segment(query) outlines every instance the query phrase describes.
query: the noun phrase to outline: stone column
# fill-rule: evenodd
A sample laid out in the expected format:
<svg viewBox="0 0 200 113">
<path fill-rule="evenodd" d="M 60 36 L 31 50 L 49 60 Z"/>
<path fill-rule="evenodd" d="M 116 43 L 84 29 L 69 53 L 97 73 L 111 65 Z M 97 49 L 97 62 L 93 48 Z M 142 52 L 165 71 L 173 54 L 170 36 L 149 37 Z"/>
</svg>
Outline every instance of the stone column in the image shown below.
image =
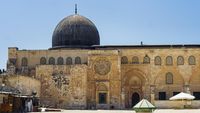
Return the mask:
<svg viewBox="0 0 200 113">
<path fill-rule="evenodd" d="M 190 94 L 191 93 L 190 90 L 190 86 L 187 84 L 186 83 L 183 87 L 183 91 Z"/>
<path fill-rule="evenodd" d="M 123 88 L 122 87 L 121 98 L 121 109 L 125 109 L 125 92 Z"/>
<path fill-rule="evenodd" d="M 151 93 L 150 91 L 151 95 L 150 93 L 151 97 L 151 103 L 154 104 L 155 98 L 155 85 L 150 85 L 150 87 Z"/>
</svg>

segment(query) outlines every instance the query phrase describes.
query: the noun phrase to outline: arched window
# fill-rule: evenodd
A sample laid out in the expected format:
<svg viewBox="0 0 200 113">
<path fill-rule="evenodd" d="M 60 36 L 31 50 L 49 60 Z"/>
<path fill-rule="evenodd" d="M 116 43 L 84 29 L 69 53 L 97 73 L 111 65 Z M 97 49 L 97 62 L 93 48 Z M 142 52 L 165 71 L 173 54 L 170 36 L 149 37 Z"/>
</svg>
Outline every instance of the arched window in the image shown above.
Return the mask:
<svg viewBox="0 0 200 113">
<path fill-rule="evenodd" d="M 57 59 L 57 64 L 59 65 L 63 65 L 64 60 L 62 59 L 64 58 L 60 57 Z"/>
<path fill-rule="evenodd" d="M 128 58 L 125 56 L 124 55 L 121 59 L 121 64 L 128 64 Z"/>
<path fill-rule="evenodd" d="M 190 65 L 195 65 L 196 63 L 195 57 L 194 56 L 190 56 L 188 59 L 189 66 Z"/>
<path fill-rule="evenodd" d="M 49 64 L 51 65 L 55 65 L 55 58 L 51 57 L 49 59 Z"/>
<path fill-rule="evenodd" d="M 161 57 L 160 56 L 156 56 L 154 61 L 155 65 L 161 65 Z"/>
<path fill-rule="evenodd" d="M 81 58 L 80 57 L 76 57 L 75 60 L 75 64 L 81 64 Z"/>
<path fill-rule="evenodd" d="M 169 71 L 166 75 L 166 84 L 173 84 L 173 74 L 170 72 Z"/>
<path fill-rule="evenodd" d="M 40 63 L 41 65 L 45 65 L 46 63 L 46 59 L 47 58 L 44 57 L 40 58 Z"/>
<path fill-rule="evenodd" d="M 21 66 L 27 66 L 28 64 L 28 59 L 25 57 L 23 57 L 21 61 Z"/>
<path fill-rule="evenodd" d="M 135 64 L 139 64 L 139 58 L 136 56 L 135 55 L 132 59 L 132 63 Z"/>
<path fill-rule="evenodd" d="M 166 59 L 166 65 L 173 65 L 173 60 L 172 56 L 167 56 Z"/>
<path fill-rule="evenodd" d="M 150 62 L 150 57 L 149 59 L 148 55 L 146 55 L 143 60 L 144 65 L 145 64 L 149 64 Z"/>
<path fill-rule="evenodd" d="M 72 58 L 70 57 L 69 56 L 66 60 L 66 65 L 72 65 Z"/>
<path fill-rule="evenodd" d="M 184 58 L 182 56 L 178 56 L 177 59 L 177 65 L 184 65 Z"/>
</svg>

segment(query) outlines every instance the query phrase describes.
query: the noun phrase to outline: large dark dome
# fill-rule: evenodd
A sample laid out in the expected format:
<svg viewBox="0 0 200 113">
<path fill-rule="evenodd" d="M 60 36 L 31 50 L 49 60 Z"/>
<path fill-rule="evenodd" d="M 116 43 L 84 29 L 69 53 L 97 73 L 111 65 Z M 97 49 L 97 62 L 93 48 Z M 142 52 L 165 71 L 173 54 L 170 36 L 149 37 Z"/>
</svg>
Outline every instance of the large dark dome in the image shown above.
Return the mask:
<svg viewBox="0 0 200 113">
<path fill-rule="evenodd" d="M 75 14 L 70 16 L 69 16 L 65 18 L 60 22 L 59 23 L 56 27 L 53 34 L 52 39 L 52 47 L 55 48 L 76 47 L 88 47 L 94 45 L 99 45 L 100 43 L 99 34 L 97 29 L 93 23 L 88 19 L 87 18 L 77 14 Z"/>
</svg>

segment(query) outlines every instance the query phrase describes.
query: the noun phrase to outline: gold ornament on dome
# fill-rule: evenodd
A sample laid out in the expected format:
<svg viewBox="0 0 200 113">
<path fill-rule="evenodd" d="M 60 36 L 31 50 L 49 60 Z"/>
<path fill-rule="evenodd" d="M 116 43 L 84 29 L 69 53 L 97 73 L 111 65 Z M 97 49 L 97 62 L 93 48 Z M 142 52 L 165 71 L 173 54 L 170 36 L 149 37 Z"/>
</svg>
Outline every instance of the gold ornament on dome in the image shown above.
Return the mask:
<svg viewBox="0 0 200 113">
<path fill-rule="evenodd" d="M 109 61 L 105 58 L 101 58 L 99 59 L 95 62 L 94 67 L 95 73 L 99 74 L 100 75 L 105 75 L 109 73 L 111 68 L 111 62 Z"/>
</svg>

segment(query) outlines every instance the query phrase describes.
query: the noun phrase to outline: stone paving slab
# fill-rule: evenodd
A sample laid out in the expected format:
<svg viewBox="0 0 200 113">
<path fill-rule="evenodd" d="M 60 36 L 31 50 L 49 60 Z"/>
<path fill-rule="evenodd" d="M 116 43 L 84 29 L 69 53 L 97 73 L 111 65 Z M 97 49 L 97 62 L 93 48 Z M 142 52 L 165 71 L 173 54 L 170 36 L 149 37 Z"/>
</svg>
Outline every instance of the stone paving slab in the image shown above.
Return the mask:
<svg viewBox="0 0 200 113">
<path fill-rule="evenodd" d="M 135 113 L 135 111 L 131 110 L 64 110 L 61 112 L 49 112 L 52 113 Z M 152 113 L 200 113 L 200 109 L 186 109 L 182 110 L 174 109 L 158 109 L 160 110 L 156 110 Z M 40 112 L 43 113 L 45 112 Z"/>
</svg>

